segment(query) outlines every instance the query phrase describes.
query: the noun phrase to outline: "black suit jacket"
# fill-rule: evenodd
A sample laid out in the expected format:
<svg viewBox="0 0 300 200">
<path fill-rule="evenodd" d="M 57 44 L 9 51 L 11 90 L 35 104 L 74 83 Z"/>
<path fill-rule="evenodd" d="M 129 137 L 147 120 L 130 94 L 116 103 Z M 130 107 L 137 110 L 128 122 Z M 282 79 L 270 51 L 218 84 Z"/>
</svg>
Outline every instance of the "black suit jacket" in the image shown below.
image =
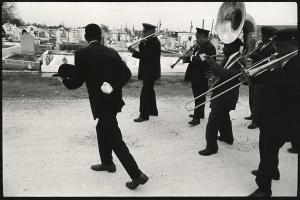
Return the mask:
<svg viewBox="0 0 300 200">
<path fill-rule="evenodd" d="M 264 87 L 262 99 L 261 114 L 258 118 L 258 122 L 261 127 L 273 130 L 272 134 L 279 134 L 285 137 L 289 137 L 289 133 L 290 134 L 294 133 L 299 134 L 300 128 L 299 129 L 300 115 L 299 116 L 300 108 L 300 79 L 299 56 L 297 56 L 288 61 L 282 68 L 280 67 L 272 71 L 267 71 L 261 74 L 256 77 L 252 78 L 252 81 L 257 82 L 264 85 Z"/>
<path fill-rule="evenodd" d="M 205 73 L 208 67 L 209 67 L 207 62 L 205 60 L 204 63 L 198 55 L 204 53 L 208 55 L 216 55 L 216 50 L 214 46 L 212 45 L 210 41 L 208 41 L 206 42 L 198 48 L 195 49 L 193 53 L 194 56 L 191 62 L 189 60 L 189 62 L 185 75 L 185 79 L 183 80 L 188 81 L 199 82 L 204 86 L 204 90 L 207 90 L 208 86 L 208 81 L 206 75 L 205 77 Z M 186 59 L 190 60 L 190 56 Z"/>
<path fill-rule="evenodd" d="M 153 37 L 153 38 L 148 39 L 144 42 L 139 43 L 139 51 L 134 51 L 132 55 L 132 57 L 134 57 L 140 59 L 138 73 L 138 79 L 143 80 L 156 80 L 160 78 L 161 74 L 161 66 L 160 62 L 161 50 L 161 44 L 157 37 Z"/>
<path fill-rule="evenodd" d="M 212 108 L 222 110 L 235 110 L 236 104 L 238 100 L 239 94 L 239 86 L 235 88 L 226 93 L 221 95 L 215 99 L 211 101 L 210 108 Z M 241 72 L 239 64 L 237 62 L 234 64 L 228 69 L 224 69 L 225 66 L 229 58 L 230 57 L 225 57 L 221 65 L 220 65 L 215 62 L 211 60 L 208 61 L 209 65 L 209 69 L 213 71 L 213 73 L 220 77 L 220 80 L 218 85 L 227 80 L 231 78 Z M 212 93 L 212 97 L 214 97 L 219 94 L 235 85 L 239 83 L 239 77 L 237 77 L 214 90 Z M 240 57 L 240 53 L 239 53 L 231 59 L 230 62 L 231 64 L 239 55 Z M 246 63 L 243 59 L 240 63 L 244 64 Z"/>
<path fill-rule="evenodd" d="M 260 60 L 269 56 L 275 52 L 275 50 L 272 44 L 267 45 L 269 46 L 263 47 L 263 46 L 269 42 L 262 42 L 260 43 L 259 43 L 256 50 L 252 53 L 251 54 L 249 57 L 253 60 L 253 63 L 258 62 Z"/>
<path fill-rule="evenodd" d="M 125 104 L 122 98 L 122 88 L 129 80 L 131 76 L 131 72 L 116 51 L 102 45 L 98 42 L 93 42 L 87 47 L 79 50 L 75 52 L 75 66 L 76 68 L 74 76 L 69 79 L 63 80 L 63 84 L 69 89 L 75 89 L 80 87 L 85 82 L 87 87 L 90 103 L 94 119 L 99 118 L 103 113 L 112 112 L 120 112 L 122 108 Z M 101 87 L 104 82 L 108 82 L 113 88 L 113 92 L 110 94 L 106 94 L 102 92 Z"/>
</svg>

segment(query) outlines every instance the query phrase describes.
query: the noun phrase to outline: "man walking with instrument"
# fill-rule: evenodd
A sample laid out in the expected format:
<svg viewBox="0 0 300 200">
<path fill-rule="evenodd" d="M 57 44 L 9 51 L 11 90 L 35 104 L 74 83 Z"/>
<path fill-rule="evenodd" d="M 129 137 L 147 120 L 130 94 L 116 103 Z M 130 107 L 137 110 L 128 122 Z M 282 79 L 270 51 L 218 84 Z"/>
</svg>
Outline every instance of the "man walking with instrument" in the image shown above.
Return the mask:
<svg viewBox="0 0 300 200">
<path fill-rule="evenodd" d="M 272 39 L 273 33 L 278 30 L 277 29 L 273 27 L 269 26 L 262 26 L 261 29 L 262 38 L 262 42 L 258 44 L 257 48 L 248 56 L 254 61 L 251 63 L 255 63 L 269 56 L 274 53 L 274 48 L 272 44 Z M 251 113 L 250 117 L 246 117 L 245 119 L 249 119 L 253 121 L 252 122 L 248 127 L 250 129 L 254 129 L 258 127 L 257 120 L 257 116 L 258 116 L 261 109 L 261 102 L 263 86 L 262 84 L 249 84 L 249 105 Z"/>
<path fill-rule="evenodd" d="M 261 113 L 258 119 L 258 123 L 260 131 L 260 161 L 257 175 L 255 180 L 259 188 L 249 196 L 256 197 L 269 197 L 272 195 L 271 186 L 272 180 L 274 177 L 274 173 L 277 169 L 279 160 L 278 157 L 280 148 L 284 145 L 285 141 L 293 135 L 296 139 L 298 148 L 299 148 L 299 135 L 300 131 L 299 124 L 300 119 L 299 115 L 300 105 L 300 81 L 299 77 L 300 73 L 298 51 L 298 32 L 296 27 L 275 32 L 275 37 L 274 41 L 275 49 L 278 54 L 278 58 L 260 67 L 248 71 L 252 81 L 264 84 Z M 291 55 L 285 58 L 283 56 L 287 55 L 291 52 Z M 258 75 L 254 71 L 262 73 Z M 299 187 L 297 192 L 299 196 Z"/>
<path fill-rule="evenodd" d="M 261 26 L 262 41 L 263 42 L 259 43 L 257 47 L 249 56 L 253 61 L 254 64 L 270 56 L 275 53 L 275 48 L 273 44 L 274 40 L 272 39 L 275 37 L 274 34 L 277 30 L 276 28 L 269 26 L 263 26 L 262 28 Z M 260 114 L 261 116 L 262 104 L 262 99 L 264 87 L 264 84 L 260 83 L 252 82 L 249 86 L 249 103 L 250 107 L 252 124 L 251 123 L 248 127 L 249 129 L 253 129 L 258 127 L 258 122 Z M 277 162 L 277 167 L 275 171 L 273 173 L 273 180 L 278 180 L 280 179 L 280 175 L 278 167 L 278 160 Z M 259 144 L 260 154 L 262 151 L 262 140 L 260 140 Z M 254 170 L 250 172 L 256 176 L 258 172 L 258 170 Z"/>
<path fill-rule="evenodd" d="M 208 90 L 208 80 L 204 69 L 208 68 L 207 62 L 202 61 L 199 55 L 204 53 L 211 56 L 216 55 L 216 50 L 214 46 L 210 42 L 208 39 L 209 31 L 204 29 L 197 28 L 196 37 L 197 43 L 192 55 L 183 55 L 183 63 L 189 63 L 185 74 L 185 81 L 191 81 L 192 90 L 194 98 L 198 97 L 201 94 Z M 190 115 L 193 119 L 188 123 L 194 126 L 200 124 L 200 118 L 204 118 L 205 114 L 205 105 L 197 106 L 206 101 L 206 97 L 204 96 L 201 97 L 196 99 L 195 102 L 195 107 L 198 107 L 194 111 L 194 115 Z"/>
<path fill-rule="evenodd" d="M 154 88 L 155 81 L 159 79 L 161 75 L 160 54 L 161 56 L 161 46 L 160 42 L 155 34 L 154 36 L 156 26 L 147 23 L 143 23 L 143 36 L 146 37 L 152 34 L 154 37 L 149 37 L 139 43 L 139 51 L 136 51 L 132 46 L 128 47 L 129 51 L 132 52 L 132 57 L 140 59 L 138 73 L 138 79 L 143 81 L 143 84 L 140 96 L 140 106 L 139 108 L 140 114 L 138 118 L 134 119 L 134 122 L 142 122 L 148 120 L 150 115 L 154 116 L 158 116 L 158 111 L 156 102 L 156 98 Z"/>
<path fill-rule="evenodd" d="M 133 157 L 130 153 L 126 144 L 123 140 L 121 132 L 119 128 L 116 116 L 119 111 L 120 113 L 124 103 L 122 96 L 122 88 L 129 80 L 131 76 L 131 72 L 130 71 L 117 52 L 100 44 L 101 38 L 101 30 L 99 26 L 95 24 L 90 24 L 85 27 L 85 38 L 89 44 L 88 47 L 81 49 L 75 52 L 75 70 L 73 70 L 69 78 L 59 78 L 68 89 L 75 89 L 80 87 L 85 81 L 87 88 L 91 107 L 94 119 L 99 119 L 96 128 L 101 164 L 93 165 L 90 168 L 95 171 L 116 172 L 116 167 L 113 161 L 112 152 L 113 151 L 120 161 L 132 180 L 125 185 L 130 189 L 134 189 L 138 186 L 147 182 L 149 178 L 143 173 L 142 173 Z M 63 68 L 63 66 L 69 66 L 65 64 L 61 66 L 59 71 L 71 71 Z"/>
<path fill-rule="evenodd" d="M 220 96 L 212 100 L 210 105 L 211 111 L 209 115 L 208 122 L 206 128 L 206 142 L 207 144 L 205 149 L 198 152 L 200 155 L 207 156 L 214 154 L 218 152 L 218 148 L 217 139 L 226 143 L 232 145 L 234 140 L 232 130 L 232 126 L 229 114 L 231 110 L 235 110 L 236 104 L 238 100 L 239 94 L 239 86 L 232 89 L 223 94 L 221 94 L 233 86 L 239 83 L 238 77 L 229 81 L 222 85 L 222 83 L 236 75 L 240 73 L 241 61 L 244 66 L 244 62 L 241 58 L 240 48 L 243 44 L 238 37 L 236 40 L 228 44 L 224 44 L 223 50 L 225 57 L 221 65 L 217 64 L 215 60 L 208 56 L 205 56 L 203 59 L 207 61 L 210 70 L 216 75 L 220 78 L 219 84 L 221 85 L 215 89 L 212 93 L 212 98 L 221 95 Z M 220 137 L 218 137 L 218 132 L 220 132 Z"/>
</svg>

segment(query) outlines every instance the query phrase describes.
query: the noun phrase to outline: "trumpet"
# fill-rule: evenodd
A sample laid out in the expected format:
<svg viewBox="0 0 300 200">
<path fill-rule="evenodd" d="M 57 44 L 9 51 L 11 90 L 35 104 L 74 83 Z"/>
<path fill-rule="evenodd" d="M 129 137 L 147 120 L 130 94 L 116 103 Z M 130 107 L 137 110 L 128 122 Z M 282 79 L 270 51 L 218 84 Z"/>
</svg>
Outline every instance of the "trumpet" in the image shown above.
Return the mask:
<svg viewBox="0 0 300 200">
<path fill-rule="evenodd" d="M 180 51 L 179 52 L 180 56 L 178 58 L 170 67 L 173 69 L 176 64 L 183 59 L 183 57 L 187 55 L 187 53 L 192 51 L 200 46 L 199 42 L 198 44 L 197 42 L 196 44 L 189 48 L 187 52 L 184 54 Z"/>
</svg>

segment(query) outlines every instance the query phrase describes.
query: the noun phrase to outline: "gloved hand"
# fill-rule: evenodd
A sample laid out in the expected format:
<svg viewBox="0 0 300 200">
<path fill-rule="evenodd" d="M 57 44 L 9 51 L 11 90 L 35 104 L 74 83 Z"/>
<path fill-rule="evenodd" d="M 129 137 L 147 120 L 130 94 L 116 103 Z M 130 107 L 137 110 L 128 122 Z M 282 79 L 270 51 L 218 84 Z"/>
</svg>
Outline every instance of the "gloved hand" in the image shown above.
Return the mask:
<svg viewBox="0 0 300 200">
<path fill-rule="evenodd" d="M 107 82 L 103 82 L 102 86 L 101 87 L 102 92 L 106 94 L 110 94 L 113 90 L 112 86 L 108 83 Z"/>
</svg>

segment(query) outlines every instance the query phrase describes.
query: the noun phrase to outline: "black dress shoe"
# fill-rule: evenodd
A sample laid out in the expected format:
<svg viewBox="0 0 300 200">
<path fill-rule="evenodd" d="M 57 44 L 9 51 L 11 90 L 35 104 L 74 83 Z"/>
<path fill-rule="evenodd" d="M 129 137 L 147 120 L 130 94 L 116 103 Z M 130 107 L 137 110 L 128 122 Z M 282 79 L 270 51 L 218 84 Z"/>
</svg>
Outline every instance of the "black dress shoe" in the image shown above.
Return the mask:
<svg viewBox="0 0 300 200">
<path fill-rule="evenodd" d="M 112 172 L 110 173 L 116 172 L 116 168 L 115 164 L 106 165 L 102 164 L 98 164 L 96 165 L 92 165 L 91 168 L 92 170 L 97 171 L 105 171 Z"/>
<path fill-rule="evenodd" d="M 200 124 L 200 119 L 194 119 L 189 122 L 188 123 L 192 125 L 196 125 Z"/>
<path fill-rule="evenodd" d="M 217 140 L 222 141 L 230 145 L 232 145 L 234 140 L 235 139 L 226 139 L 222 137 L 218 136 L 217 139 Z"/>
<path fill-rule="evenodd" d="M 141 184 L 143 185 L 144 184 L 148 181 L 149 178 L 143 173 L 141 173 L 140 176 L 135 179 L 131 180 L 133 181 L 127 182 L 126 181 L 126 186 L 130 189 L 132 190 L 136 188 Z"/>
<path fill-rule="evenodd" d="M 280 175 L 278 171 L 277 173 L 274 174 L 272 178 L 274 180 L 279 180 L 280 179 Z M 258 172 L 258 170 L 252 170 L 251 173 L 255 176 L 257 176 Z"/>
<path fill-rule="evenodd" d="M 253 193 L 248 196 L 249 197 L 271 197 L 272 192 L 271 191 L 269 192 L 265 192 L 259 189 L 257 189 L 257 190 L 253 192 Z"/>
<path fill-rule="evenodd" d="M 207 156 L 214 154 L 215 154 L 219 151 L 216 149 L 211 149 L 207 148 L 198 152 L 200 155 Z"/>
<path fill-rule="evenodd" d="M 139 117 L 135 119 L 134 118 L 134 122 L 141 122 L 149 120 L 149 116 L 147 117 Z"/>
<path fill-rule="evenodd" d="M 255 123 L 250 124 L 247 128 L 250 129 L 254 129 L 258 128 L 258 125 Z"/>
<path fill-rule="evenodd" d="M 194 118 L 194 115 L 192 114 L 190 114 L 189 117 Z"/>
<path fill-rule="evenodd" d="M 298 153 L 298 152 L 297 148 L 294 148 L 292 147 L 287 150 L 289 153 L 295 153 L 293 154 L 297 153 Z"/>
<path fill-rule="evenodd" d="M 252 120 L 252 116 L 248 116 L 248 117 L 243 118 L 247 120 Z"/>
</svg>

